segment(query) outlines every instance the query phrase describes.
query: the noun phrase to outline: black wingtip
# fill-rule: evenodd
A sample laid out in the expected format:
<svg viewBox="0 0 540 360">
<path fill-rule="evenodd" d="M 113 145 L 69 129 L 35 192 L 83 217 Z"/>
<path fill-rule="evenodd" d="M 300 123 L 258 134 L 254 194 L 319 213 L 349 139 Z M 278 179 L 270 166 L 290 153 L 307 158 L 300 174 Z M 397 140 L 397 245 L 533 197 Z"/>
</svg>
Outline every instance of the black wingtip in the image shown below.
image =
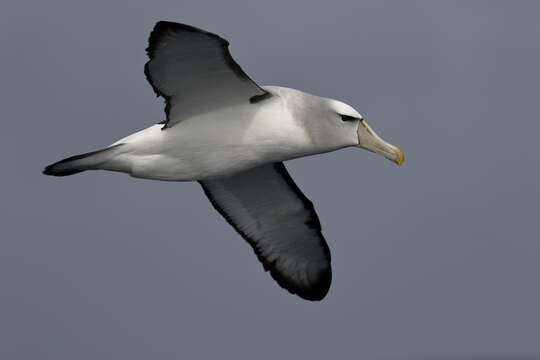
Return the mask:
<svg viewBox="0 0 540 360">
<path fill-rule="evenodd" d="M 150 34 L 146 51 L 150 59 L 154 58 L 154 54 L 157 44 L 159 44 L 162 37 L 173 32 L 189 32 L 203 34 L 214 38 L 222 42 L 223 46 L 228 46 L 229 42 L 216 34 L 207 31 L 187 24 L 168 21 L 161 20 L 157 22 L 154 27 Z"/>
<path fill-rule="evenodd" d="M 332 272 L 330 262 L 329 262 L 328 266 L 315 275 L 315 279 L 311 282 L 309 287 L 299 287 L 298 284 L 293 283 L 288 279 L 278 272 L 274 266 L 270 266 L 267 270 L 275 281 L 279 284 L 278 285 L 292 294 L 296 295 L 305 300 L 312 301 L 320 301 L 324 299 L 328 293 L 330 289 L 332 281 Z"/>
<path fill-rule="evenodd" d="M 317 284 L 313 287 L 307 292 L 303 294 L 298 295 L 307 300 L 314 301 L 320 301 L 324 299 L 328 293 L 330 289 L 332 280 L 332 273 L 330 266 L 322 272 L 318 280 Z"/>
<path fill-rule="evenodd" d="M 158 32 L 166 30 L 170 30 L 185 31 L 215 35 L 205 30 L 198 28 L 194 26 L 182 23 L 175 22 L 163 20 L 156 22 L 153 30 Z"/>
</svg>

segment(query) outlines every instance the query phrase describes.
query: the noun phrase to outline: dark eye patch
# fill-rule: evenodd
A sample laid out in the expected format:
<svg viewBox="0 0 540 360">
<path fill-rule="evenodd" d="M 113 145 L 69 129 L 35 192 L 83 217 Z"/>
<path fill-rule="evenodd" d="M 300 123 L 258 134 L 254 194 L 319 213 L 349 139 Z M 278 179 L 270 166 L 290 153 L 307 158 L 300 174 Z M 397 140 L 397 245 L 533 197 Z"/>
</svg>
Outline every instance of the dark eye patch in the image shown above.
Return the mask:
<svg viewBox="0 0 540 360">
<path fill-rule="evenodd" d="M 350 121 L 359 120 L 359 118 L 353 117 L 354 116 L 344 115 L 340 114 L 342 121 Z"/>
</svg>

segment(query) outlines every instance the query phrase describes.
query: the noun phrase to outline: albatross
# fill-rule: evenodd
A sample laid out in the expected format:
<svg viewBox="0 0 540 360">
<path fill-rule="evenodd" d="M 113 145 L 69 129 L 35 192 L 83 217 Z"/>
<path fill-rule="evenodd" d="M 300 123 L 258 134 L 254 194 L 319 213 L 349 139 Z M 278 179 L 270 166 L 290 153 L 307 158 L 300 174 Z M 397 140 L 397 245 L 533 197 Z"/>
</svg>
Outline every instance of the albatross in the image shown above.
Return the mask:
<svg viewBox="0 0 540 360">
<path fill-rule="evenodd" d="M 240 235 L 250 244 L 261 263 L 282 288 L 307 300 L 322 300 L 328 292 L 332 279 L 330 250 L 321 231 L 321 226 L 312 202 L 305 196 L 292 179 L 283 163 L 287 160 L 328 152 L 348 147 L 359 147 L 381 155 L 400 166 L 404 160 L 403 151 L 380 138 L 356 109 L 341 101 L 317 96 L 286 87 L 256 85 L 233 59 L 228 49 L 230 42 L 217 35 L 189 25 L 160 20 L 151 32 L 147 49 L 149 60 L 145 65 L 144 72 L 155 93 L 165 99 L 165 120 L 117 141 L 104 149 L 69 157 L 45 167 L 43 174 L 55 176 L 67 176 L 90 170 L 106 170 L 126 173 L 137 178 L 170 181 L 198 181 L 213 206 Z"/>
</svg>

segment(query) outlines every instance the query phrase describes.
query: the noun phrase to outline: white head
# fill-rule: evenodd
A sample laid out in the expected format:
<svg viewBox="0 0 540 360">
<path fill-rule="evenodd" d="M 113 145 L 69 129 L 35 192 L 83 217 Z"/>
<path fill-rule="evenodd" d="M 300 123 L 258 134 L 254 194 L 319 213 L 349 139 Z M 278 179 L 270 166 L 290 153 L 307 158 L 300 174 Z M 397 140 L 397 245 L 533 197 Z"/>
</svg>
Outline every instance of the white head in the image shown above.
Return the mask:
<svg viewBox="0 0 540 360">
<path fill-rule="evenodd" d="M 404 162 L 404 153 L 397 147 L 388 143 L 379 137 L 359 112 L 349 105 L 340 101 L 331 99 L 327 99 L 328 106 L 331 110 L 330 116 L 335 124 L 336 132 L 342 136 L 343 140 L 347 139 L 349 146 L 357 146 L 372 152 L 382 155 L 386 158 L 400 165 Z"/>
<path fill-rule="evenodd" d="M 388 143 L 379 137 L 368 124 L 361 114 L 348 104 L 332 99 L 324 98 L 296 91 L 293 95 L 290 91 L 287 95 L 291 100 L 294 117 L 302 122 L 302 126 L 313 144 L 313 150 L 317 153 L 332 151 L 341 148 L 352 146 L 356 146 L 381 155 L 399 165 L 403 164 L 404 158 L 403 152 L 397 147 Z"/>
<path fill-rule="evenodd" d="M 308 139 L 307 143 L 303 141 L 301 156 L 327 152 L 350 146 L 359 147 L 383 156 L 399 165 L 404 162 L 403 152 L 397 147 L 388 143 L 379 137 L 368 124 L 360 113 L 348 104 L 337 100 L 321 97 L 290 88 L 274 86 L 265 86 L 264 89 L 277 97 L 281 98 L 282 102 L 274 103 L 284 105 L 287 112 L 291 115 L 290 119 L 301 129 L 303 139 Z M 295 135 L 288 133 L 284 135 L 289 138 Z"/>
</svg>

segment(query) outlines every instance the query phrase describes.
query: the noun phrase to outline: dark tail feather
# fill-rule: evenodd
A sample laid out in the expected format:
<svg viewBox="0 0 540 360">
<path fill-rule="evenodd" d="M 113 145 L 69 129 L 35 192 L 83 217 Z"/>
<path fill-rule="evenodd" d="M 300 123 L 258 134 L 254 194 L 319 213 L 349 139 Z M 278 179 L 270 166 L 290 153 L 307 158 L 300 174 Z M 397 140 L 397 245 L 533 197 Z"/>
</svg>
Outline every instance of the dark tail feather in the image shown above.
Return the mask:
<svg viewBox="0 0 540 360">
<path fill-rule="evenodd" d="M 84 171 L 86 170 L 74 170 L 76 169 L 70 170 L 55 170 L 53 166 L 59 163 L 55 163 L 46 167 L 42 172 L 44 175 L 59 176 L 67 176 L 79 173 Z"/>
<path fill-rule="evenodd" d="M 110 159 L 112 150 L 123 144 L 118 144 L 113 146 L 103 149 L 66 158 L 48 166 L 43 170 L 43 174 L 54 176 L 67 176 L 79 173 L 87 170 L 96 169 L 98 165 Z"/>
</svg>

